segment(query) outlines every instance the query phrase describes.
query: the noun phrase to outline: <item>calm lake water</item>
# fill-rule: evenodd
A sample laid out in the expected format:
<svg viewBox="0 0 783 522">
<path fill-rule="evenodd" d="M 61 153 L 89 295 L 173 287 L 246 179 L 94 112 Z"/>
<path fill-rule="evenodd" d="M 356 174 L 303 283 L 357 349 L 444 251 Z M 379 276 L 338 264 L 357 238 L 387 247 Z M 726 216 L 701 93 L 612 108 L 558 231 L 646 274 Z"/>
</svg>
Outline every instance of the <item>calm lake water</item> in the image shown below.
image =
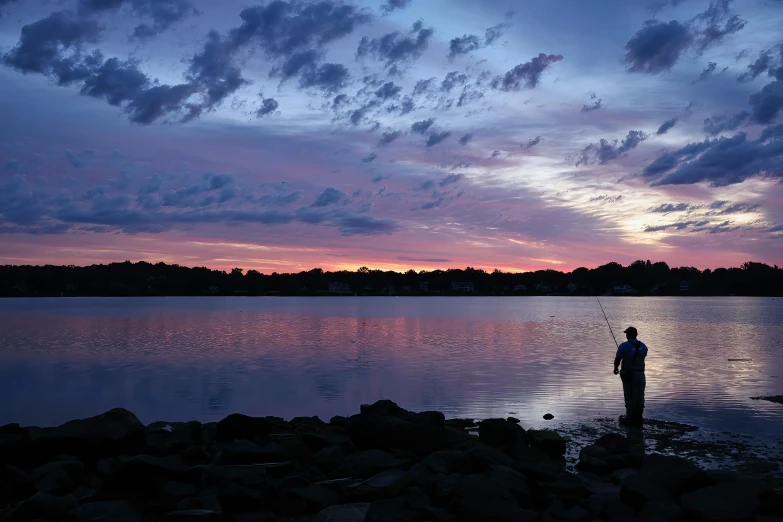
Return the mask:
<svg viewBox="0 0 783 522">
<path fill-rule="evenodd" d="M 0 300 L 0 424 L 51 425 L 125 406 L 145 421 L 217 420 L 232 412 L 280 416 L 317 415 L 324 419 L 357 412 L 360 404 L 387 397 L 412 410 L 438 409 L 448 416 L 483 418 L 513 414 L 527 426 L 545 425 L 541 415 L 552 412 L 560 422 L 618 415 L 623 409 L 620 379 L 611 374 L 615 346 L 595 298 L 542 297 L 512 298 L 413 298 L 389 297 L 298 298 L 209 297 L 205 298 L 80 298 Z M 606 297 L 601 300 L 617 335 L 628 325 L 636 326 L 649 349 L 647 364 L 647 416 L 699 425 L 706 428 L 775 437 L 783 430 L 783 405 L 750 400 L 750 396 L 783 394 L 783 298 L 634 298 Z"/>
</svg>

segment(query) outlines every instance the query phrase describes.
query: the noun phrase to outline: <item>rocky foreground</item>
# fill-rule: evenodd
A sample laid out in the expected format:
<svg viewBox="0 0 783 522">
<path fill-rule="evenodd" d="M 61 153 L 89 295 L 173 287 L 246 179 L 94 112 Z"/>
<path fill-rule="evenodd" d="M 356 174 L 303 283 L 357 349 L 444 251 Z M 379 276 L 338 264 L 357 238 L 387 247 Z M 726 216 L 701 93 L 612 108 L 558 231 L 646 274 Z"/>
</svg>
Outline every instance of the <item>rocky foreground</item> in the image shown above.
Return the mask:
<svg viewBox="0 0 783 522">
<path fill-rule="evenodd" d="M 247 522 L 280 520 L 325 522 L 398 521 L 498 521 L 587 522 L 591 520 L 669 522 L 677 520 L 783 522 L 783 487 L 769 478 L 703 470 L 689 460 L 673 456 L 643 455 L 623 435 L 607 434 L 581 450 L 577 473 L 567 472 L 565 460 L 566 441 L 554 431 L 525 431 L 515 419 L 446 420 L 440 412 L 412 413 L 387 400 L 361 406 L 361 413 L 347 418 L 337 416 L 326 423 L 316 417 L 299 417 L 290 421 L 233 414 L 216 423 L 155 423 L 145 427 L 130 411 L 119 409 L 52 428 L 0 426 L 0 521 L 76 521 L 80 522 L 201 521 Z M 468 432 L 478 427 L 478 437 Z"/>
</svg>

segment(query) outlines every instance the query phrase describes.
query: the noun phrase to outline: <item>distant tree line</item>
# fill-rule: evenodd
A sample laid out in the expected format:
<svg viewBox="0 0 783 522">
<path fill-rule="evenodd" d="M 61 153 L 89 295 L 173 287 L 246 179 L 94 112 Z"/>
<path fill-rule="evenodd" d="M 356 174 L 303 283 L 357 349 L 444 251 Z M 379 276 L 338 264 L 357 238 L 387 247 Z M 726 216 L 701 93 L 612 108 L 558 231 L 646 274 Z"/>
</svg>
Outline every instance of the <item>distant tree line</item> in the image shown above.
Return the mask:
<svg viewBox="0 0 783 522">
<path fill-rule="evenodd" d="M 707 295 L 783 296 L 783 268 L 750 261 L 739 267 L 700 271 L 692 267 L 671 268 L 665 263 L 639 260 L 627 266 L 612 262 L 592 269 L 578 268 L 569 273 L 550 270 L 515 273 L 468 268 L 417 272 L 412 270 L 403 273 L 362 268 L 356 271 L 325 272 L 319 268 L 304 272 L 263 274 L 255 270 L 236 268 L 228 272 L 199 267 L 191 268 L 166 263 L 130 262 L 85 266 L 0 266 L 0 297 L 40 296 L 124 296 L 259 295 L 594 295 Z"/>
</svg>

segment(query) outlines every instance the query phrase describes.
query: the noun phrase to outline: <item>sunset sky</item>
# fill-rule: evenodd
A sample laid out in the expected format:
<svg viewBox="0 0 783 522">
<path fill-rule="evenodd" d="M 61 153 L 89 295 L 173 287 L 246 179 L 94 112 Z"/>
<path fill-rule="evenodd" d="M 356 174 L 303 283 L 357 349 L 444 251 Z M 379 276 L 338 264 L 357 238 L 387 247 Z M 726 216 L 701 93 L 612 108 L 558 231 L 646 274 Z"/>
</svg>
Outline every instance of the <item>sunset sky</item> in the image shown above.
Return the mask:
<svg viewBox="0 0 783 522">
<path fill-rule="evenodd" d="M 641 259 L 705 268 L 737 265 L 750 260 L 782 264 L 783 248 L 783 0 L 358 0 L 354 1 L 60 0 L 0 0 L 0 264 L 84 264 L 130 260 L 284 272 L 314 268 L 430 269 L 469 266 L 501 270 L 567 269 Z"/>
</svg>

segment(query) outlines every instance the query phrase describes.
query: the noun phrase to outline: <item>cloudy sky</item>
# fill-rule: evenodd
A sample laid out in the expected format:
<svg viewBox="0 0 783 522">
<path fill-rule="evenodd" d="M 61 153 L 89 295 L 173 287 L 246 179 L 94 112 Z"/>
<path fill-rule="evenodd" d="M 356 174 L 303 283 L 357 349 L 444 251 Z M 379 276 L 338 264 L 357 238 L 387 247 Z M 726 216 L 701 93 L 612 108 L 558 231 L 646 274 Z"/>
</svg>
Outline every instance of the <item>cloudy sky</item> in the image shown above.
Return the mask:
<svg viewBox="0 0 783 522">
<path fill-rule="evenodd" d="M 86 264 L 130 259 L 271 271 L 354 268 L 426 269 L 470 266 L 502 270 L 560 269 L 645 259 L 703 268 L 783 259 L 783 0 L 353 0 L 290 1 L 124 0 L 0 0 L 0 263 Z"/>
</svg>

